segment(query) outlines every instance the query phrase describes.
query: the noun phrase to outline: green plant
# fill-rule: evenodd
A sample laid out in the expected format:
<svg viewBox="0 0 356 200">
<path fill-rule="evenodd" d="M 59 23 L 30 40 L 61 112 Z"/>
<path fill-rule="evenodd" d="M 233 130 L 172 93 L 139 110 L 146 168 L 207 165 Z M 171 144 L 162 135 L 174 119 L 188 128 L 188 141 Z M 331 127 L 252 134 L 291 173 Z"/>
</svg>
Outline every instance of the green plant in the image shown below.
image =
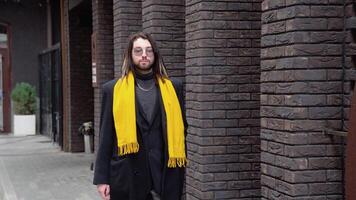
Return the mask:
<svg viewBox="0 0 356 200">
<path fill-rule="evenodd" d="M 94 131 L 93 122 L 91 121 L 87 122 L 85 122 L 80 126 L 78 130 L 80 134 L 85 135 L 93 135 L 94 133 Z"/>
<path fill-rule="evenodd" d="M 36 91 L 34 87 L 28 83 L 21 82 L 21 83 L 16 84 L 15 88 L 12 90 L 11 97 L 14 103 L 14 110 L 15 114 L 26 115 L 34 114 L 35 113 L 37 108 L 36 103 Z"/>
</svg>

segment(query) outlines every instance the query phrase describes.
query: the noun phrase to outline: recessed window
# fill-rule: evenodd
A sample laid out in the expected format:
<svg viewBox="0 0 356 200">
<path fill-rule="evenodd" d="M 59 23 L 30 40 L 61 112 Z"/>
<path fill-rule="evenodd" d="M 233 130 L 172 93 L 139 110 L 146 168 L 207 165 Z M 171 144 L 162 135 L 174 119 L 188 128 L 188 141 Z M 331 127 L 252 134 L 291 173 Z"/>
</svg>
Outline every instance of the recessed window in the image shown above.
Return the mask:
<svg viewBox="0 0 356 200">
<path fill-rule="evenodd" d="M 8 38 L 7 27 L 3 25 L 0 24 L 0 48 L 7 48 Z"/>
</svg>

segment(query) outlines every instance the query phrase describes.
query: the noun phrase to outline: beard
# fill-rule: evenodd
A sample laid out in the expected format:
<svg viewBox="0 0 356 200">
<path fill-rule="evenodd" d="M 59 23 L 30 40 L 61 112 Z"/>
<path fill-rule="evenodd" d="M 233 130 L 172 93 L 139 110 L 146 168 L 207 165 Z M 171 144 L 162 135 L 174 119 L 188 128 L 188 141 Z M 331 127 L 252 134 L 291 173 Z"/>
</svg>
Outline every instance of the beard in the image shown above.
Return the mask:
<svg viewBox="0 0 356 200">
<path fill-rule="evenodd" d="M 144 65 L 141 65 L 141 63 L 137 64 L 139 65 L 135 64 L 134 66 L 135 70 L 143 72 L 149 72 L 153 70 L 153 64 L 146 63 L 148 64 Z"/>
</svg>

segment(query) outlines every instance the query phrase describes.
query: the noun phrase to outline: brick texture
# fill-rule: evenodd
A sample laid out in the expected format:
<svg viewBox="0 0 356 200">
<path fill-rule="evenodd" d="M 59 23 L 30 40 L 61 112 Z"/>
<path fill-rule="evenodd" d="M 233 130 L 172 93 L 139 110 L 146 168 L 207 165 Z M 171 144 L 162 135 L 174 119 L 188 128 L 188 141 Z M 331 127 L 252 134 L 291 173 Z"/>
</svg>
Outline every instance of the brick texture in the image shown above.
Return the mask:
<svg viewBox="0 0 356 200">
<path fill-rule="evenodd" d="M 92 0 L 93 22 L 93 30 L 96 34 L 96 53 L 97 79 L 97 83 L 94 87 L 94 119 L 95 141 L 95 145 L 94 149 L 97 150 L 98 143 L 99 139 L 99 125 L 100 121 L 101 101 L 102 92 L 101 88 L 102 84 L 114 78 L 114 70 L 113 37 L 113 1 L 109 0 Z"/>
<path fill-rule="evenodd" d="M 342 140 L 338 137 L 323 134 L 323 130 L 327 129 L 342 130 L 341 118 L 343 109 L 340 100 L 343 90 L 341 81 L 342 77 L 341 61 L 343 34 L 343 0 L 325 1 L 315 0 L 303 1 L 266 0 L 262 2 L 261 71 L 261 183 L 262 199 L 342 199 L 343 192 L 342 181 L 342 159 L 343 151 Z"/>
<path fill-rule="evenodd" d="M 156 40 L 165 63 L 170 76 L 179 77 L 184 81 L 185 69 L 185 24 L 184 19 L 185 5 L 184 7 L 185 2 L 182 0 L 142 0 L 142 27 L 143 31 L 150 33 L 155 40 Z"/>
<path fill-rule="evenodd" d="M 261 15 L 260 1 L 190 1 L 186 2 L 186 14 L 185 18 L 186 26 L 186 105 L 189 128 L 187 141 L 189 164 L 187 170 L 187 199 L 260 199 L 260 142 L 259 138 L 260 128 L 259 112 L 260 96 L 260 39 L 261 25 L 260 21 Z"/>
<path fill-rule="evenodd" d="M 346 41 L 345 67 L 349 72 L 345 74 L 346 80 L 350 81 L 350 87 L 352 98 L 355 98 L 355 94 L 356 70 L 356 53 L 355 49 L 356 37 L 356 31 L 355 27 L 356 23 L 355 19 L 356 15 L 356 1 L 346 1 L 345 15 L 346 21 L 345 25 L 346 25 L 347 36 Z M 345 190 L 345 199 L 353 199 L 355 195 L 354 189 L 355 185 L 355 182 L 353 170 L 355 163 L 355 152 L 353 152 L 354 134 L 351 130 L 355 130 L 356 119 L 354 118 L 355 110 L 354 103 L 351 108 L 344 113 L 349 115 L 346 116 L 351 118 L 346 125 L 348 132 L 347 141 L 347 145 L 345 163 L 345 172 L 344 176 Z M 347 105 L 350 105 L 350 101 L 346 101 Z M 338 176 L 331 176 L 336 178 Z"/>
<path fill-rule="evenodd" d="M 346 1 L 345 11 L 346 23 L 345 22 L 346 28 L 346 32 L 347 30 L 345 41 L 345 65 L 346 71 L 345 75 L 346 83 L 345 89 L 346 97 L 344 101 L 345 105 L 345 109 L 344 113 L 347 120 L 349 116 L 348 109 L 350 105 L 351 101 L 351 95 L 356 95 L 351 92 L 355 90 L 354 89 L 356 80 L 356 51 L 354 50 L 356 46 L 355 44 L 356 42 L 356 32 L 354 27 L 350 27 L 351 23 L 350 24 L 350 19 L 356 17 L 356 3 L 352 1 Z M 352 123 L 356 123 L 347 121 L 346 120 L 345 129 L 349 130 L 349 124 Z M 349 90 L 351 90 L 350 94 Z"/>
<path fill-rule="evenodd" d="M 343 0 L 235 0 L 231 1 L 221 0 L 214 1 L 192 0 L 180 1 L 146 0 L 138 1 L 100 0 L 93 2 L 93 31 L 97 33 L 97 63 L 98 85 L 94 87 L 94 107 L 96 142 L 97 143 L 100 108 L 101 84 L 119 75 L 125 47 L 129 34 L 141 30 L 151 33 L 157 41 L 170 75 L 181 78 L 185 83 L 186 113 L 189 126 L 187 140 L 187 147 L 189 163 L 186 172 L 186 191 L 185 198 L 190 200 L 207 199 L 309 199 L 343 199 L 343 141 L 340 137 L 325 135 L 322 131 L 326 129 L 343 130 L 347 129 L 348 110 L 351 86 L 348 81 L 342 84 L 343 18 L 344 14 Z M 345 61 L 347 68 L 353 65 L 352 56 L 356 54 L 356 45 L 350 43 L 353 34 L 349 32 L 346 41 L 346 57 Z M 355 16 L 353 4 L 347 2 L 346 16 Z M 345 127 L 342 126 L 342 116 L 345 116 Z"/>
<path fill-rule="evenodd" d="M 69 151 L 76 152 L 84 151 L 84 143 L 83 136 L 79 134 L 78 129 L 83 122 L 89 121 L 93 121 L 94 113 L 93 100 L 94 102 L 91 75 L 92 72 L 91 67 L 91 40 L 92 22 L 90 13 L 91 9 L 90 2 L 84 2 L 69 12 L 69 33 L 70 41 L 69 39 L 70 57 L 70 114 L 71 118 L 70 122 Z"/>
<path fill-rule="evenodd" d="M 70 73 L 69 72 L 69 54 L 68 56 L 69 49 L 69 15 L 68 0 L 63 0 L 61 3 L 61 11 L 63 15 L 62 18 L 62 22 L 61 27 L 63 35 L 61 37 L 61 43 L 62 61 L 62 65 L 63 71 L 62 69 L 63 96 L 62 101 L 63 99 L 63 150 L 65 151 L 69 151 L 69 135 L 70 131 L 69 126 L 69 117 L 70 111 L 69 107 L 70 99 L 70 90 L 68 90 L 69 86 Z"/>
<path fill-rule="evenodd" d="M 114 34 L 114 49 L 115 71 L 115 77 L 121 77 L 121 66 L 123 62 L 124 55 L 124 51 L 127 46 L 129 35 L 136 32 L 141 31 L 142 27 L 142 6 L 141 0 L 127 1 L 129 0 L 113 0 Z"/>
</svg>

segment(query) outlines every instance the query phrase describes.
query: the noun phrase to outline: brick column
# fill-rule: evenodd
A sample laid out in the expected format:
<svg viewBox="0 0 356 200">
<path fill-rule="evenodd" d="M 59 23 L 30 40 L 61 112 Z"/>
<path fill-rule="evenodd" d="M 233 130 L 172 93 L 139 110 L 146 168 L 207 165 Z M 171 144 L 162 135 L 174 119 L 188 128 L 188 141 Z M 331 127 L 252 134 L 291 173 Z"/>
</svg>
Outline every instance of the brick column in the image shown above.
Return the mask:
<svg viewBox="0 0 356 200">
<path fill-rule="evenodd" d="M 69 15 L 68 0 L 67 0 L 60 1 L 61 25 L 61 47 L 62 75 L 62 79 L 63 95 L 62 99 L 63 111 L 63 150 L 65 151 L 69 151 L 69 132 L 70 134 L 69 124 L 70 108 L 69 110 L 70 104 L 70 90 L 67 88 L 70 88 L 69 74 L 69 19 Z"/>
<path fill-rule="evenodd" d="M 141 0 L 130 1 L 126 0 L 114 0 L 113 6 L 114 20 L 114 49 L 115 71 L 115 77 L 121 77 L 121 68 L 123 60 L 124 52 L 126 48 L 128 41 L 129 35 L 136 32 L 141 31 L 142 27 L 142 11 Z"/>
<path fill-rule="evenodd" d="M 260 1 L 249 3 L 245 1 L 186 1 L 186 106 L 189 126 L 188 139 L 188 152 L 189 164 L 187 170 L 187 199 L 260 199 L 260 142 L 259 138 L 260 130 L 259 108 L 260 50 L 260 30 L 261 26 Z"/>
<path fill-rule="evenodd" d="M 78 129 L 83 122 L 89 121 L 93 121 L 93 92 L 91 74 L 92 73 L 91 66 L 91 35 L 92 29 L 91 12 L 90 1 L 81 3 L 81 4 L 69 11 L 69 30 L 70 65 L 69 69 L 70 75 L 69 79 L 70 83 L 70 126 L 69 147 L 69 151 L 76 152 L 84 151 L 84 143 L 83 136 L 78 133 Z"/>
<path fill-rule="evenodd" d="M 95 146 L 95 150 L 97 149 L 99 132 L 99 128 L 101 105 L 101 98 L 102 94 L 101 87 L 103 83 L 114 78 L 114 67 L 113 44 L 113 0 L 92 0 L 93 20 L 93 30 L 96 34 L 96 54 L 97 80 L 97 84 L 94 88 L 94 112 Z"/>
<path fill-rule="evenodd" d="M 185 4 L 184 0 L 142 0 L 142 26 L 144 31 L 150 33 L 157 42 L 160 49 L 161 54 L 167 67 L 169 75 L 184 78 L 185 72 L 185 24 L 184 20 Z"/>
<path fill-rule="evenodd" d="M 262 199 L 336 199 L 342 199 L 343 186 L 342 181 L 342 149 L 340 145 L 340 138 L 326 135 L 321 132 L 327 128 L 341 130 L 341 105 L 342 79 L 341 61 L 343 14 L 342 0 L 327 1 L 323 0 L 298 1 L 280 0 L 265 0 L 262 4 L 262 14 L 261 87 L 261 171 Z"/>
</svg>

